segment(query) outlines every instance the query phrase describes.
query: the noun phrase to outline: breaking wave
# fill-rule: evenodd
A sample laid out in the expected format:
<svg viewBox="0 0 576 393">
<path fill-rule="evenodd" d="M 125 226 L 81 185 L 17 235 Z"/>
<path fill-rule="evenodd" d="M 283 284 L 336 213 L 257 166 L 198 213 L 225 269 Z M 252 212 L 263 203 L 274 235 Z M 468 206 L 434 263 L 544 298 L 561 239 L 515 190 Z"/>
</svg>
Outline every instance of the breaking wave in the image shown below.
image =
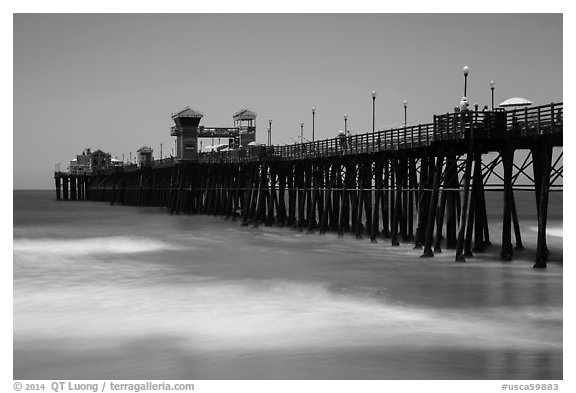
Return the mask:
<svg viewBox="0 0 576 393">
<path fill-rule="evenodd" d="M 26 238 L 14 239 L 14 254 L 60 255 L 65 256 L 82 256 L 94 254 L 129 254 L 164 250 L 177 248 L 178 247 L 162 241 L 149 238 L 144 238 L 124 236 L 116 236 L 114 237 L 105 237 L 74 239 L 64 239 L 44 238 L 34 239 Z"/>
<path fill-rule="evenodd" d="M 175 286 L 162 285 L 129 290 L 117 287 L 86 286 L 79 298 L 77 290 L 59 289 L 24 298 L 15 297 L 15 338 L 75 339 L 86 345 L 118 345 L 130 340 L 152 336 L 173 337 L 181 339 L 186 346 L 200 350 L 253 351 L 287 349 L 312 351 L 322 348 L 408 348 L 412 347 L 509 348 L 558 348 L 557 338 L 534 324 L 540 316 L 534 310 L 488 309 L 480 313 L 463 310 L 437 310 L 394 303 L 384 298 L 352 293 L 338 293 L 321 284 L 303 284 L 276 280 L 212 281 L 193 281 Z M 548 310 L 546 318 L 561 321 L 562 309 Z"/>
</svg>

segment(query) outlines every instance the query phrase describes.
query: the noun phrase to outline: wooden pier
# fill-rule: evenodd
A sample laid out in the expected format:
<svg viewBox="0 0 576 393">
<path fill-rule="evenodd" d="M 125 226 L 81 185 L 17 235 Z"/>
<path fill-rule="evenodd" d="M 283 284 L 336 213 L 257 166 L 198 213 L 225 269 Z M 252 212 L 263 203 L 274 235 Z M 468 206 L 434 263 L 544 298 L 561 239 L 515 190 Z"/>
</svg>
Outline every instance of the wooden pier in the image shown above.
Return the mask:
<svg viewBox="0 0 576 393">
<path fill-rule="evenodd" d="M 563 147 L 563 103 L 551 104 L 509 111 L 468 111 L 435 115 L 431 123 L 285 146 L 262 146 L 239 150 L 199 155 L 192 160 L 162 160 L 143 167 L 129 166 L 98 171 L 90 174 L 74 175 L 62 172 L 54 173 L 57 200 L 79 200 L 106 201 L 112 204 L 161 207 L 173 214 L 194 214 L 217 215 L 240 221 L 244 225 L 275 225 L 292 227 L 299 231 L 324 233 L 330 231 L 342 234 L 346 232 L 375 241 L 388 238 L 393 246 L 409 242 L 425 257 L 433 257 L 444 246 L 455 251 L 455 261 L 463 262 L 491 244 L 485 193 L 496 190 L 502 193 L 501 260 L 508 261 L 513 258 L 514 250 L 523 248 L 514 191 L 529 190 L 535 193 L 538 228 L 535 268 L 546 267 L 548 256 L 546 233 L 549 192 L 562 189 L 562 152 L 553 160 L 553 148 Z M 517 151 L 522 151 L 523 160 L 514 160 Z"/>
</svg>

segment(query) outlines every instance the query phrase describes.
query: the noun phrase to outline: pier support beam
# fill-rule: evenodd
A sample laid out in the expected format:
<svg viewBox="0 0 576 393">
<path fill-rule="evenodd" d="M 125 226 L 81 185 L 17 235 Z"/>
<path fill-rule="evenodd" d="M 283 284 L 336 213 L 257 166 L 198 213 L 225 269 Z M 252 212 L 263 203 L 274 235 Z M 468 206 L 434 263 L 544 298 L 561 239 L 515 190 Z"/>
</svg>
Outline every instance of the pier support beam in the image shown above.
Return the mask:
<svg viewBox="0 0 576 393">
<path fill-rule="evenodd" d="M 514 152 L 509 143 L 502 152 L 502 156 L 504 187 L 504 198 L 503 219 L 501 255 L 501 261 L 509 261 L 513 258 L 513 253 L 511 239 L 511 217 L 512 183 L 512 172 Z"/>
<path fill-rule="evenodd" d="M 414 215 L 415 203 L 417 203 L 417 199 L 415 202 L 416 190 L 415 190 L 417 183 L 415 157 L 411 156 L 408 162 L 408 168 L 409 172 L 408 175 L 409 179 L 408 184 L 409 193 L 408 206 L 408 229 L 407 240 L 410 241 L 414 240 Z"/>
<path fill-rule="evenodd" d="M 340 226 L 340 200 L 342 196 L 342 192 L 341 190 L 343 186 L 341 164 L 339 160 L 335 160 L 337 161 L 332 165 L 332 177 L 331 182 L 333 187 L 332 194 L 332 202 L 331 204 L 332 212 L 330 216 L 330 230 L 337 232 Z"/>
<path fill-rule="evenodd" d="M 421 249 L 423 244 L 426 224 L 426 214 L 428 205 L 427 201 L 428 199 L 428 195 L 425 191 L 425 187 L 429 182 L 429 175 L 428 171 L 429 157 L 424 155 L 420 160 L 420 179 L 418 187 L 417 204 L 417 223 L 415 241 L 414 249 Z"/>
<path fill-rule="evenodd" d="M 469 184 L 470 180 L 472 163 L 472 159 L 473 153 L 469 152 L 466 158 L 466 163 L 463 182 L 463 204 L 461 209 L 460 222 L 457 240 L 455 262 L 465 262 L 465 257 L 463 253 L 464 244 L 464 240 L 467 218 L 469 195 Z"/>
<path fill-rule="evenodd" d="M 68 190 L 69 179 L 68 176 L 64 176 L 62 177 L 63 189 L 63 199 L 64 201 L 68 201 L 69 197 Z"/>
<path fill-rule="evenodd" d="M 475 218 L 474 219 L 474 245 L 473 252 L 480 252 L 484 250 L 486 244 L 485 239 L 485 231 L 488 231 L 486 219 L 484 196 L 481 153 L 480 148 L 475 157 L 473 181 L 473 190 L 476 200 L 474 211 Z"/>
<path fill-rule="evenodd" d="M 76 201 L 77 199 L 77 187 L 76 176 L 74 175 L 72 176 L 70 176 L 70 198 L 72 201 Z"/>
<path fill-rule="evenodd" d="M 448 185 L 446 182 L 446 176 L 445 178 L 443 190 L 439 190 L 440 200 L 436 216 L 436 232 L 434 244 L 434 253 L 442 253 L 441 242 L 443 237 L 443 233 L 444 217 L 446 208 L 447 196 L 449 191 L 447 191 Z"/>
<path fill-rule="evenodd" d="M 56 198 L 59 202 L 61 199 L 61 177 L 59 176 L 55 176 L 55 184 L 56 194 Z"/>
<path fill-rule="evenodd" d="M 377 238 L 379 233 L 379 204 L 382 199 L 382 190 L 383 186 L 382 177 L 382 172 L 383 168 L 382 161 L 377 159 L 374 164 L 373 170 L 374 184 L 374 204 L 372 212 L 373 212 L 371 232 L 371 236 L 370 238 L 371 242 L 377 242 Z"/>
<path fill-rule="evenodd" d="M 428 215 L 426 227 L 425 242 L 423 254 L 421 257 L 433 257 L 434 255 L 432 248 L 433 237 L 433 233 L 435 218 L 435 213 L 437 209 L 438 199 L 438 194 L 439 182 L 442 170 L 443 162 L 443 155 L 442 151 L 439 151 L 434 170 L 434 177 L 432 187 L 432 193 L 430 202 Z"/>
<path fill-rule="evenodd" d="M 322 165 L 322 182 L 323 186 L 322 195 L 322 205 L 320 221 L 320 226 L 319 231 L 322 235 L 328 230 L 329 224 L 329 219 L 331 207 L 332 195 L 332 184 L 334 176 L 333 168 L 331 168 L 329 164 Z"/>
<path fill-rule="evenodd" d="M 391 242 L 392 246 L 399 246 L 398 234 L 399 220 L 401 213 L 402 206 L 401 205 L 401 189 L 402 185 L 401 180 L 399 176 L 398 159 L 393 157 L 392 164 L 392 171 L 394 176 L 393 179 L 394 189 L 393 193 L 395 202 L 392 208 L 392 238 Z"/>
<path fill-rule="evenodd" d="M 447 210 L 446 227 L 446 249 L 452 249 L 456 248 L 457 238 L 457 222 L 458 220 L 457 205 L 459 205 L 459 191 L 456 190 L 459 188 L 458 171 L 458 163 L 456 156 L 452 155 L 446 158 L 445 182 L 444 183 L 448 189 L 446 197 Z"/>
<path fill-rule="evenodd" d="M 522 240 L 521 233 L 518 216 L 515 202 L 515 198 L 513 190 L 512 189 L 511 196 L 511 210 L 513 225 L 515 236 L 516 244 L 514 248 L 516 250 L 523 250 L 524 248 Z"/>
<path fill-rule="evenodd" d="M 390 209 L 390 196 L 391 194 L 390 189 L 391 185 L 390 178 L 390 160 L 386 157 L 383 162 L 384 173 L 383 188 L 383 193 L 381 201 L 381 205 L 382 221 L 383 225 L 382 234 L 384 238 L 390 238 L 390 219 L 389 215 Z"/>
<path fill-rule="evenodd" d="M 536 268 L 544 268 L 547 266 L 548 256 L 548 252 L 546 238 L 547 216 L 548 210 L 549 188 L 552 153 L 552 148 L 549 139 L 545 139 L 541 147 L 541 151 L 539 155 L 540 173 L 541 177 L 540 184 L 540 194 L 539 203 L 537 247 L 536 256 L 536 261 L 533 267 Z"/>
</svg>

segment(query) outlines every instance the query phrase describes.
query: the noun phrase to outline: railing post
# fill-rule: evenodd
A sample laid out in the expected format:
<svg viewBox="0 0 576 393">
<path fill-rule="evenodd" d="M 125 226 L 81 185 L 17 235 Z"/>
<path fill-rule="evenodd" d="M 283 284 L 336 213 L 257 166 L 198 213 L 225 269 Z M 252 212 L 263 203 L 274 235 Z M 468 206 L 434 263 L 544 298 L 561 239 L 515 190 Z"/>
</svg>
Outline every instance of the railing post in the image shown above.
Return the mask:
<svg viewBox="0 0 576 393">
<path fill-rule="evenodd" d="M 407 144 L 407 129 L 405 125 L 403 129 L 404 143 L 404 149 L 406 148 Z"/>
<path fill-rule="evenodd" d="M 553 101 L 551 104 L 551 133 L 554 133 L 555 127 L 555 121 L 556 123 L 555 116 L 555 106 Z"/>
<path fill-rule="evenodd" d="M 474 115 L 474 121 L 471 129 L 470 136 L 472 139 L 473 137 L 474 129 L 478 123 L 478 112 L 479 111 L 475 110 Z"/>
<path fill-rule="evenodd" d="M 537 134 L 540 134 L 542 129 L 541 126 L 541 108 L 542 107 L 538 106 L 537 111 Z"/>
<path fill-rule="evenodd" d="M 387 131 L 385 130 L 383 131 L 384 139 L 384 149 L 386 152 L 387 148 Z"/>
<path fill-rule="evenodd" d="M 365 146 L 365 150 L 366 152 L 370 152 L 371 141 L 370 141 L 373 136 L 373 134 L 369 133 L 370 134 L 366 134 Z"/>
<path fill-rule="evenodd" d="M 421 136 L 421 124 L 419 124 L 418 127 L 418 145 L 420 145 L 422 141 L 420 140 L 422 139 Z"/>
<path fill-rule="evenodd" d="M 524 134 L 526 134 L 528 130 L 528 109 L 526 106 L 524 109 L 524 125 L 523 130 L 524 128 Z M 522 130 L 521 128 L 521 132 L 522 134 Z"/>
</svg>

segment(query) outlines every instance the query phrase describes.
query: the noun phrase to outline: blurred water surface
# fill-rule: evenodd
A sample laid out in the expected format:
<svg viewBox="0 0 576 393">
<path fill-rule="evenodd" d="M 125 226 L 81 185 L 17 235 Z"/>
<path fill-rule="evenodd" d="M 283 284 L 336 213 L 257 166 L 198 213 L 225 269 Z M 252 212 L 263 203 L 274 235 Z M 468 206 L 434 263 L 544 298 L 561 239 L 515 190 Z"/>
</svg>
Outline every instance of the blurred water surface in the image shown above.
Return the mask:
<svg viewBox="0 0 576 393">
<path fill-rule="evenodd" d="M 532 270 L 536 232 L 535 203 L 530 193 L 516 193 L 526 247 L 510 264 L 498 261 L 498 246 L 461 264 L 454 263 L 454 250 L 446 250 L 432 259 L 421 259 L 409 243 L 393 249 L 387 239 L 374 244 L 348 236 L 308 234 L 277 227 L 244 227 L 215 216 L 172 216 L 156 209 L 119 206 L 92 202 L 57 202 L 50 191 L 14 191 L 14 379 L 500 379 L 562 379 L 562 195 L 551 195 L 549 242 L 551 261 L 547 270 Z M 493 241 L 498 242 L 499 194 L 487 194 Z"/>
</svg>

